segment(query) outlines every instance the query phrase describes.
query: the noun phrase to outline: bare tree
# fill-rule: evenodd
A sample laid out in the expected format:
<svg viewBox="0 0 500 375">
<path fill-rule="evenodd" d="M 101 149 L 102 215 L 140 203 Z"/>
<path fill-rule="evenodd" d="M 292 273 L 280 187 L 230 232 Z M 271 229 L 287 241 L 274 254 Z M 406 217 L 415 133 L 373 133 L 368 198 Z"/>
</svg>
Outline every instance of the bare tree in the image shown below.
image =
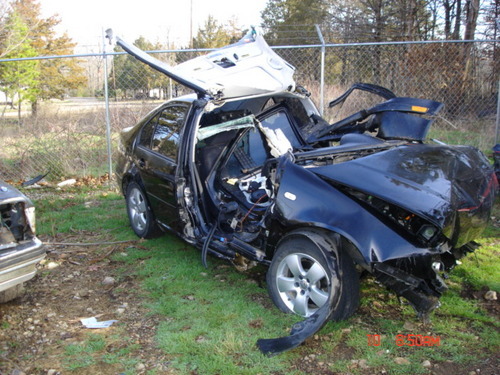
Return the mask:
<svg viewBox="0 0 500 375">
<path fill-rule="evenodd" d="M 475 34 L 480 7 L 480 0 L 466 0 L 466 20 L 464 38 L 466 40 L 473 40 Z"/>
</svg>

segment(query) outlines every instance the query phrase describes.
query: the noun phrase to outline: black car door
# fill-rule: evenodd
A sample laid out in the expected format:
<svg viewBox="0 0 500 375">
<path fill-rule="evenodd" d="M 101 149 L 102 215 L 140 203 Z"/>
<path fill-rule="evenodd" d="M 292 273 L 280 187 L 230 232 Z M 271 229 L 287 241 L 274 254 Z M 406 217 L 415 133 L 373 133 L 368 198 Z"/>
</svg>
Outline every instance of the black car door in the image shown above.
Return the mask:
<svg viewBox="0 0 500 375">
<path fill-rule="evenodd" d="M 175 177 L 180 141 L 180 135 L 189 107 L 178 103 L 174 103 L 162 108 L 141 130 L 135 151 L 134 160 L 137 166 L 153 211 L 157 219 L 164 224 L 174 229 L 178 229 L 178 220 Z"/>
</svg>

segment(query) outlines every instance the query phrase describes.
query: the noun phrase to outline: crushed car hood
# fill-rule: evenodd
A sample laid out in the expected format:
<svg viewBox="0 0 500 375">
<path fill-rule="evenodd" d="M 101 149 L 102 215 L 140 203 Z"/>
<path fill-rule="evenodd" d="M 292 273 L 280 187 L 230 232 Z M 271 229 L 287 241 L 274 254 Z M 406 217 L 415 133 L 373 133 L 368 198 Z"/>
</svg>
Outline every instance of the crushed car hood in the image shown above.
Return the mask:
<svg viewBox="0 0 500 375">
<path fill-rule="evenodd" d="M 366 193 L 403 208 L 428 220 L 442 229 L 454 224 L 456 212 L 473 212 L 476 218 L 476 225 L 486 225 L 489 209 L 493 203 L 490 191 L 495 183 L 491 167 L 485 158 L 477 149 L 467 146 L 420 145 L 401 146 L 343 163 L 314 168 L 313 172 L 331 181 Z M 463 222 L 462 230 L 468 230 Z"/>
<path fill-rule="evenodd" d="M 291 91 L 295 90 L 295 83 L 293 78 L 294 68 L 274 52 L 267 44 L 261 35 L 251 31 L 246 36 L 236 43 L 174 66 L 170 66 L 116 36 L 116 43 L 127 52 L 139 60 L 199 94 L 219 100 L 248 96 L 264 95 L 276 92 Z M 107 29 L 107 36 L 109 40 L 113 38 L 112 31 Z"/>
<path fill-rule="evenodd" d="M 31 204 L 31 201 L 23 194 L 17 189 L 2 180 L 0 180 L 0 203 L 8 203 L 12 201 L 17 201 L 15 202 L 22 200 Z"/>
</svg>

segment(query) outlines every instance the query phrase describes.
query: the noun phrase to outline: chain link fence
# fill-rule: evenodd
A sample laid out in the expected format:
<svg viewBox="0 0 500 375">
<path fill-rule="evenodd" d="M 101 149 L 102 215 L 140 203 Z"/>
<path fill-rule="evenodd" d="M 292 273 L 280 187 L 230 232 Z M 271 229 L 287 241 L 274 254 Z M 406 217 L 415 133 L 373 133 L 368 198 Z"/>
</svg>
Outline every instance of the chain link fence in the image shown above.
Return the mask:
<svg viewBox="0 0 500 375">
<path fill-rule="evenodd" d="M 346 102 L 340 111 L 334 112 L 328 108 L 328 102 L 337 97 L 356 82 L 374 83 L 389 88 L 398 95 L 431 99 L 443 102 L 446 106 L 431 128 L 430 137 L 451 144 L 469 144 L 488 152 L 498 140 L 499 67 L 491 52 L 494 47 L 493 42 L 427 42 L 423 43 L 397 43 L 299 46 L 276 46 L 275 51 L 297 68 L 295 77 L 297 83 L 307 88 L 326 119 L 333 122 L 360 109 L 373 105 L 367 96 L 358 95 L 356 101 Z M 134 124 L 153 108 L 168 99 L 187 93 L 186 89 L 125 54 L 108 53 L 82 56 L 64 57 L 78 59 L 86 71 L 87 83 L 75 96 L 41 102 L 35 116 L 26 102 L 20 108 L 0 91 L 0 178 L 18 183 L 48 172 L 47 180 L 58 181 L 68 178 L 87 176 L 101 176 L 109 172 L 111 155 L 116 149 L 120 130 Z M 207 51 L 159 51 L 155 56 L 171 65 L 186 61 Z M 107 75 L 108 98 L 104 97 L 105 71 Z M 0 60 L 0 69 L 12 61 Z"/>
</svg>

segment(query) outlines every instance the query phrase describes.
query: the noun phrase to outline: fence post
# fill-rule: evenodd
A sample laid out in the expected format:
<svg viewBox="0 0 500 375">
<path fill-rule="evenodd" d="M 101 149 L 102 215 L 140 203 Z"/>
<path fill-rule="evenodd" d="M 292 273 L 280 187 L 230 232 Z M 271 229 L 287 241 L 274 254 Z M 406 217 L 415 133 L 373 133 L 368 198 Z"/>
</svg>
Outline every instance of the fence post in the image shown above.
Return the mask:
<svg viewBox="0 0 500 375">
<path fill-rule="evenodd" d="M 108 180 L 110 189 L 112 185 L 112 160 L 111 141 L 110 118 L 109 103 L 108 80 L 108 67 L 106 49 L 106 41 L 104 29 L 102 33 L 103 45 L 104 73 L 104 93 L 105 99 L 106 135 L 107 145 L 108 167 Z"/>
<path fill-rule="evenodd" d="M 325 61 L 325 53 L 326 49 L 325 46 L 325 42 L 319 26 L 316 23 L 315 27 L 319 38 L 321 43 L 321 55 L 320 88 L 320 114 L 323 115 L 324 109 L 324 83 Z"/>
<path fill-rule="evenodd" d="M 495 145 L 499 143 L 500 122 L 500 79 L 498 82 L 497 101 L 497 107 L 496 120 L 495 139 Z"/>
</svg>

